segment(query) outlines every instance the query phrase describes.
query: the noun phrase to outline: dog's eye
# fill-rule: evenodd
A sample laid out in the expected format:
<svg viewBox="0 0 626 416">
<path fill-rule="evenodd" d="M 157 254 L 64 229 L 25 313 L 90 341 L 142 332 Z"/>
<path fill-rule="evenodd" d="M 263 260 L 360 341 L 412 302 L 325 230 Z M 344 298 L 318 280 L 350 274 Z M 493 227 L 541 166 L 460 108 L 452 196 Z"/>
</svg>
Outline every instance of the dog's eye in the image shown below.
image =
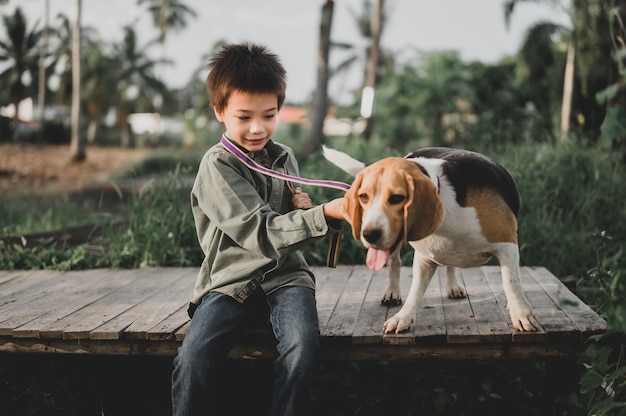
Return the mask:
<svg viewBox="0 0 626 416">
<path fill-rule="evenodd" d="M 401 203 L 405 201 L 406 197 L 404 195 L 394 194 L 396 195 L 391 195 L 388 200 L 389 204 L 392 205 L 396 205 Z"/>
<path fill-rule="evenodd" d="M 359 194 L 358 197 L 361 203 L 367 203 L 369 200 L 369 198 L 367 194 Z"/>
</svg>

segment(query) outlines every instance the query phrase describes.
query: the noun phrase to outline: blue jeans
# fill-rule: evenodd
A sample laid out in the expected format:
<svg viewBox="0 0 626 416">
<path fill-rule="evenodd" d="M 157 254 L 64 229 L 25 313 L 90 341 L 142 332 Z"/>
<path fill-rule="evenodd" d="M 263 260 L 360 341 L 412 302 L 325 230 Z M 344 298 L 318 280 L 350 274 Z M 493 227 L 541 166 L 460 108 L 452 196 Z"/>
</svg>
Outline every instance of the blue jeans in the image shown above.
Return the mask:
<svg viewBox="0 0 626 416">
<path fill-rule="evenodd" d="M 210 292 L 205 296 L 193 315 L 188 331 L 175 359 L 172 377 L 172 403 L 174 416 L 207 415 L 224 406 L 219 393 L 222 382 L 221 372 L 229 352 L 246 328 L 262 316 L 266 322 L 268 317 L 277 341 L 278 356 L 274 365 L 275 378 L 271 414 L 285 416 L 305 413 L 302 408 L 306 403 L 319 347 L 319 326 L 314 290 L 298 286 L 287 286 L 266 295 L 259 289 L 242 304 L 228 296 L 217 292 Z M 242 400 L 246 400 L 246 392 L 242 391 L 240 395 Z M 236 414 L 236 409 L 232 409 L 228 414 Z"/>
</svg>

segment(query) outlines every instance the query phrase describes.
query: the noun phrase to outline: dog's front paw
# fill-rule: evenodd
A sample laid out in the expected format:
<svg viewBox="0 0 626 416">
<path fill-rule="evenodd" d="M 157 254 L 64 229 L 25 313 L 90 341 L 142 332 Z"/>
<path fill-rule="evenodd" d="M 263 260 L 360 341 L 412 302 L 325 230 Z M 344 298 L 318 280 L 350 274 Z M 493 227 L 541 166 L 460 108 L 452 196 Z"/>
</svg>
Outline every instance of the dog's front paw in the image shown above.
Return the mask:
<svg viewBox="0 0 626 416">
<path fill-rule="evenodd" d="M 506 308 L 510 315 L 514 328 L 522 332 L 527 331 L 529 332 L 541 330 L 541 325 L 538 319 L 533 312 L 530 305 L 521 305 L 523 306 L 513 307 L 508 306 Z"/>
<path fill-rule="evenodd" d="M 409 329 L 414 322 L 414 318 L 398 313 L 384 323 L 383 328 L 384 333 L 390 333 L 395 332 L 396 334 Z"/>
<path fill-rule="evenodd" d="M 460 286 L 451 286 L 446 288 L 447 296 L 448 298 L 452 299 L 456 299 L 465 298 L 466 296 L 466 292 L 464 288 Z"/>
<path fill-rule="evenodd" d="M 381 301 L 382 305 L 390 307 L 394 306 L 398 306 L 402 304 L 402 299 L 399 293 L 397 293 L 390 291 L 386 291 Z"/>
</svg>

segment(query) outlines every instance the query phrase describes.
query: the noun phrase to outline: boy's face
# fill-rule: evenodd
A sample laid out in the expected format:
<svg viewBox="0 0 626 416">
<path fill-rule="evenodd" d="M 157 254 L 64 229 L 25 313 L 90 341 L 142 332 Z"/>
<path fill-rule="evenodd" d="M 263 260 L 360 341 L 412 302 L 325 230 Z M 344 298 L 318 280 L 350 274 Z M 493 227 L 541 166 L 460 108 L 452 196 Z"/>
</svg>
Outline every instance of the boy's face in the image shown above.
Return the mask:
<svg viewBox="0 0 626 416">
<path fill-rule="evenodd" d="M 266 93 L 247 93 L 239 91 L 234 91 L 230 96 L 227 104 L 223 111 L 214 108 L 217 119 L 224 124 L 232 139 L 238 144 L 250 152 L 255 152 L 261 150 L 271 138 L 275 129 L 278 119 L 278 98 L 276 94 Z"/>
</svg>

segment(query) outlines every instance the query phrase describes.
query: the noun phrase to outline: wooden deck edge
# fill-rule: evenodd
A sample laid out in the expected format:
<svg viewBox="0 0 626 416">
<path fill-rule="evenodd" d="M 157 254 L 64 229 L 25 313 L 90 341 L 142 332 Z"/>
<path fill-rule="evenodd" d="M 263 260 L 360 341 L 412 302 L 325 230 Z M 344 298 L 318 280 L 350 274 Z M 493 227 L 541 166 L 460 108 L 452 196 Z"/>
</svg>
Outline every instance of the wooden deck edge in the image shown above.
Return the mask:
<svg viewBox="0 0 626 416">
<path fill-rule="evenodd" d="M 321 360 L 386 361 L 430 359 L 461 360 L 520 360 L 552 358 L 565 359 L 576 359 L 585 349 L 585 342 L 573 343 L 505 343 L 482 344 L 478 343 L 438 345 L 421 344 L 403 345 L 384 345 L 337 343 L 322 339 L 320 356 Z M 0 353 L 43 353 L 66 354 L 90 354 L 101 355 L 174 357 L 181 342 L 174 340 L 163 341 L 135 340 L 118 340 L 114 343 L 103 340 L 36 339 L 0 337 Z M 237 345 L 228 356 L 234 359 L 271 359 L 276 357 L 275 345 L 269 344 L 256 344 L 254 345 Z"/>
</svg>

